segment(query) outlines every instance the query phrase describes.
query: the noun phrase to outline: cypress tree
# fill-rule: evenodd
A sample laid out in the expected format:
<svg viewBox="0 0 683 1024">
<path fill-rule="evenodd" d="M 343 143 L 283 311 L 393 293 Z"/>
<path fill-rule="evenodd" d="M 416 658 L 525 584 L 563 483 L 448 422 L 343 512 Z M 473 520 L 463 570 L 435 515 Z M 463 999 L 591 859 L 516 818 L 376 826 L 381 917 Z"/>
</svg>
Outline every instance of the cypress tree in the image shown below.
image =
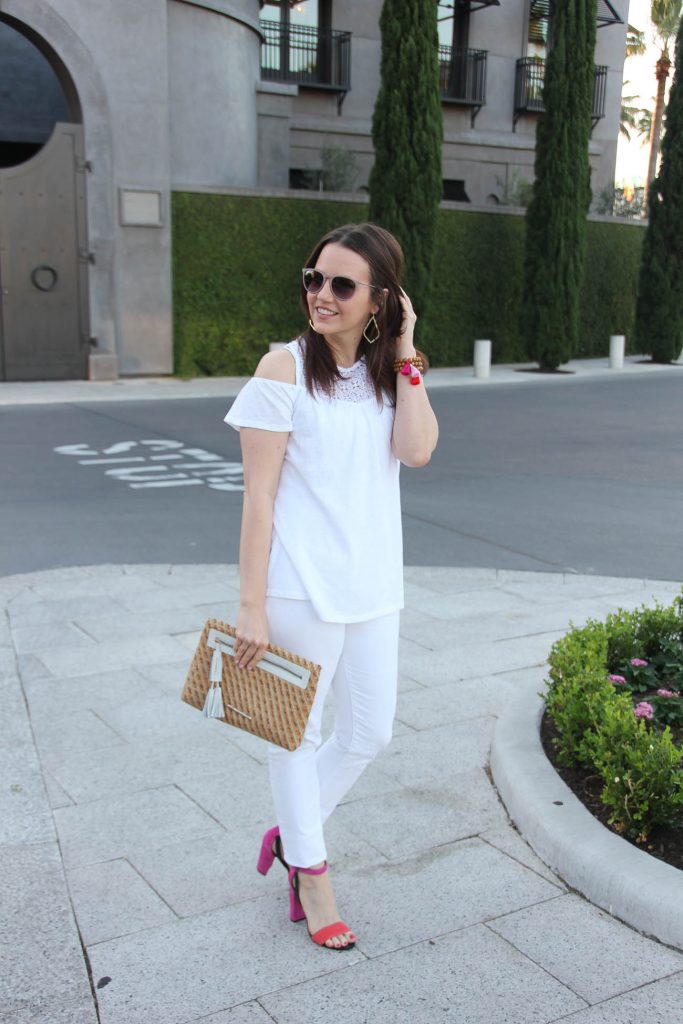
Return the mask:
<svg viewBox="0 0 683 1024">
<path fill-rule="evenodd" d="M 677 359 L 683 346 L 683 69 L 683 20 L 676 40 L 675 72 L 665 116 L 665 132 L 662 142 L 660 171 L 649 189 L 649 222 L 644 240 L 639 282 L 635 329 L 635 338 L 638 351 L 651 354 L 653 361 L 665 363 Z"/>
<path fill-rule="evenodd" d="M 596 0 L 554 0 L 552 7 L 552 43 L 545 68 L 544 97 L 545 112 L 538 122 L 533 193 L 526 217 L 525 289 L 520 331 L 530 357 L 544 370 L 554 370 L 571 358 L 577 348 L 579 335 L 579 304 L 586 248 L 586 217 L 591 200 L 589 146 L 595 74 L 594 56 L 597 22 Z"/>
<path fill-rule="evenodd" d="M 380 87 L 373 115 L 372 130 L 375 158 L 369 181 L 370 201 L 369 218 L 394 233 L 402 246 L 406 260 L 406 290 L 418 315 L 423 315 L 427 305 L 439 204 L 442 192 L 441 148 L 443 133 L 439 80 L 437 5 L 433 0 L 385 0 L 380 17 L 382 42 Z"/>
</svg>

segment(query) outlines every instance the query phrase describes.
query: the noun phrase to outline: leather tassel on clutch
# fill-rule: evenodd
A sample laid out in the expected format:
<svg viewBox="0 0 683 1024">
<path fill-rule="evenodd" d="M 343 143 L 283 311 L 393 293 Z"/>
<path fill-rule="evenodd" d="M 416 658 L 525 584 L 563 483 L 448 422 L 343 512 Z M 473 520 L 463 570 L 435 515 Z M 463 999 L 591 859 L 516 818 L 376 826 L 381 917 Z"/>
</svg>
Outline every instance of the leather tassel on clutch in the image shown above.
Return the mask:
<svg viewBox="0 0 683 1024">
<path fill-rule="evenodd" d="M 223 718 L 225 714 L 221 685 L 222 677 L 222 653 L 220 647 L 216 647 L 213 652 L 210 671 L 210 685 L 206 695 L 203 711 L 204 716 L 210 718 Z"/>
<path fill-rule="evenodd" d="M 301 745 L 317 689 L 321 666 L 288 649 L 269 643 L 258 663 L 247 670 L 237 665 L 237 629 L 235 625 L 208 617 L 200 636 L 182 690 L 181 699 L 207 717 L 230 727 L 239 729 L 291 752 Z"/>
</svg>

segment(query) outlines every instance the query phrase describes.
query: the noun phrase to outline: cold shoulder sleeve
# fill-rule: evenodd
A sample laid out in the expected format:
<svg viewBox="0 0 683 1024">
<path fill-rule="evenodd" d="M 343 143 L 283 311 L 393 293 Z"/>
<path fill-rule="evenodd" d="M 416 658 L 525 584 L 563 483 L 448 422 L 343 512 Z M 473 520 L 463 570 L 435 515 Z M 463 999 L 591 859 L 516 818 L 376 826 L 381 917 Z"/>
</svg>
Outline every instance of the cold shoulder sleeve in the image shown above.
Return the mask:
<svg viewBox="0 0 683 1024">
<path fill-rule="evenodd" d="M 242 427 L 251 427 L 275 431 L 291 431 L 293 427 L 293 412 L 301 387 L 297 385 L 260 377 L 252 377 L 238 394 L 224 420 L 237 431 Z"/>
</svg>

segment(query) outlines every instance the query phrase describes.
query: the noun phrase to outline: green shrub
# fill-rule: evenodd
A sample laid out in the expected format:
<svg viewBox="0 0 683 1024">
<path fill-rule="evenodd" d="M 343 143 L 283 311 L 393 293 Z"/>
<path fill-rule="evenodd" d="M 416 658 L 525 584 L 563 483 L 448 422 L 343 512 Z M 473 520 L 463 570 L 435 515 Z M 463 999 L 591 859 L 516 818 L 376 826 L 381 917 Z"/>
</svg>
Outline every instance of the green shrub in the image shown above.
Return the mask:
<svg viewBox="0 0 683 1024">
<path fill-rule="evenodd" d="M 532 197 L 533 191 L 533 183 L 523 176 L 519 168 L 515 168 L 504 180 L 496 175 L 496 184 L 499 190 L 499 206 L 514 206 L 522 208 L 527 208 Z"/>
<path fill-rule="evenodd" d="M 602 724 L 587 739 L 586 745 L 592 756 L 592 761 L 604 783 L 601 801 L 611 809 L 609 824 L 629 838 L 643 842 L 655 825 L 683 826 L 683 752 L 674 746 L 669 728 L 658 734 L 643 720 L 635 717 L 628 695 L 617 694 L 604 706 Z"/>
<path fill-rule="evenodd" d="M 342 223 L 367 218 L 367 205 L 310 198 L 282 198 L 175 192 L 172 197 L 172 241 L 175 373 L 184 374 L 251 374 L 271 341 L 291 341 L 306 324 L 298 304 L 299 273 L 305 256 L 325 231 Z M 525 224 L 521 215 L 439 209 L 431 302 L 420 324 L 422 344 L 433 366 L 471 365 L 474 340 L 491 338 L 494 363 L 521 362 L 527 358 L 518 323 L 525 300 L 522 276 Z M 631 334 L 635 290 L 643 229 L 639 226 L 589 222 L 587 266 L 583 288 L 579 356 L 607 355 L 610 333 Z"/>
<path fill-rule="evenodd" d="M 616 672 L 627 662 L 636 657 L 650 660 L 660 649 L 663 642 L 683 638 L 683 597 L 679 596 L 671 606 L 665 607 L 655 600 L 653 609 L 644 605 L 634 610 L 620 610 L 607 616 L 605 626 L 608 637 L 608 652 L 607 659 L 608 671 Z"/>
<path fill-rule="evenodd" d="M 577 763 L 584 764 L 591 763 L 586 758 L 583 746 L 587 735 L 597 728 L 602 718 L 604 703 L 613 699 L 613 687 L 605 674 L 606 638 L 597 623 L 572 632 L 553 646 L 550 658 L 550 684 L 546 699 L 547 709 L 557 728 L 559 735 L 555 743 L 559 763 L 567 766 Z"/>
<path fill-rule="evenodd" d="M 358 166 L 356 158 L 352 151 L 329 143 L 324 143 L 320 151 L 321 163 L 321 175 L 323 189 L 327 191 L 349 191 L 353 190 L 358 173 Z"/>
<path fill-rule="evenodd" d="M 660 650 L 653 658 L 653 663 L 658 673 L 658 677 L 662 680 L 667 687 L 683 691 L 683 640 L 677 637 L 663 638 Z"/>
<path fill-rule="evenodd" d="M 680 678 L 683 634 L 683 591 L 668 608 L 655 601 L 655 607 L 624 610 L 608 615 L 604 623 L 590 620 L 580 629 L 573 627 L 551 649 L 546 705 L 558 733 L 555 743 L 559 763 L 596 769 L 603 782 L 602 800 L 611 810 L 609 821 L 622 834 L 641 842 L 657 824 L 683 826 L 683 752 L 671 733 L 683 724 L 683 701 L 675 691 L 670 696 L 652 695 L 634 711 L 632 694 L 642 692 L 642 682 L 652 689 L 658 686 L 656 668 L 667 680 Z M 633 657 L 649 664 L 632 666 Z M 610 674 L 618 675 L 614 685 L 610 680 Z"/>
<path fill-rule="evenodd" d="M 587 767 L 591 764 L 590 753 L 586 745 L 587 738 L 599 728 L 604 716 L 604 706 L 613 699 L 613 688 L 602 672 L 591 671 L 579 678 L 571 676 L 563 686 L 557 688 L 549 697 L 547 702 L 548 710 L 560 734 L 555 741 L 559 763 L 568 766 L 577 763 Z"/>
</svg>

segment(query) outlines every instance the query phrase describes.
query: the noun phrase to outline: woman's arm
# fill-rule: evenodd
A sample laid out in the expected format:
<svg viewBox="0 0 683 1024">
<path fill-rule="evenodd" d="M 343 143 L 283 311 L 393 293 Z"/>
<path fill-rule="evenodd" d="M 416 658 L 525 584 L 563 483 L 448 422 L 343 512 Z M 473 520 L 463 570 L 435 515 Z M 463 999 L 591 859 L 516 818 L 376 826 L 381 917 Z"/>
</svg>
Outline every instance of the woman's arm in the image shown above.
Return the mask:
<svg viewBox="0 0 683 1024">
<path fill-rule="evenodd" d="M 240 436 L 244 474 L 244 493 L 240 541 L 239 567 L 240 581 L 240 607 L 236 628 L 236 661 L 241 667 L 252 668 L 261 660 L 268 644 L 268 631 L 265 609 L 268 564 L 272 535 L 273 509 L 289 433 L 255 428 L 241 427 Z M 254 375 L 290 383 L 295 383 L 295 367 L 290 354 L 279 351 L 264 355 Z"/>
<path fill-rule="evenodd" d="M 437 444 L 439 431 L 436 417 L 431 407 L 423 381 L 417 386 L 411 385 L 409 377 L 398 373 L 397 378 L 397 400 L 391 445 L 394 455 L 405 465 L 416 468 L 427 464 Z M 396 342 L 396 357 L 401 359 L 415 356 L 416 352 L 413 342 L 413 334 L 416 317 L 407 295 L 402 291 L 401 299 L 404 315 L 401 333 Z"/>
</svg>

